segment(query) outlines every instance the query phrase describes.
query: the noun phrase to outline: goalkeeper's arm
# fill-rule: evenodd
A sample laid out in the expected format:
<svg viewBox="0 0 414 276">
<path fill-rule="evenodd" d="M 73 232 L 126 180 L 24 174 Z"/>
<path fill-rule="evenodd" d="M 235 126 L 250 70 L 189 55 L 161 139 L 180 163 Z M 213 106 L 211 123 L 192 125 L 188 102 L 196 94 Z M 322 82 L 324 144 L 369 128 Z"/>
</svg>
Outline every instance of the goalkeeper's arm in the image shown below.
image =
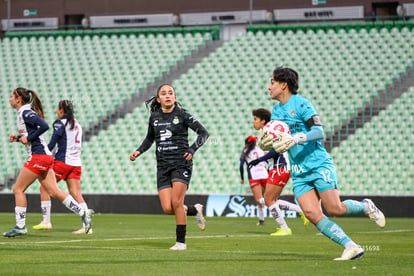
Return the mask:
<svg viewBox="0 0 414 276">
<path fill-rule="evenodd" d="M 310 129 L 310 131 L 305 133 L 298 133 L 292 136 L 292 135 L 285 133 L 280 133 L 281 135 L 281 139 L 279 140 L 275 140 L 272 145 L 276 152 L 281 153 L 285 152 L 295 145 L 304 143 L 316 140 L 319 140 L 324 138 L 324 132 L 322 127 L 317 125 L 313 125 Z"/>
<path fill-rule="evenodd" d="M 309 132 L 304 133 L 300 133 L 296 134 L 293 136 L 295 140 L 296 144 L 300 144 L 311 141 L 324 139 L 325 138 L 325 134 L 323 129 L 322 126 L 319 126 L 315 125 L 311 127 Z M 303 134 L 305 138 L 300 138 L 301 136 L 303 137 Z"/>
</svg>

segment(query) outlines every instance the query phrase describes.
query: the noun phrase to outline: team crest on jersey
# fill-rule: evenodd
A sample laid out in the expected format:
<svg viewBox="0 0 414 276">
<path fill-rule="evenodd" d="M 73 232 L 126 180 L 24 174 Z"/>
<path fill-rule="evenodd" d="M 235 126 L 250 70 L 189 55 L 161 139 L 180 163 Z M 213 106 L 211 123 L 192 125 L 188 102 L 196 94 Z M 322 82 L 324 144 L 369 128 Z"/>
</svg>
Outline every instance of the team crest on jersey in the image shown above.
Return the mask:
<svg viewBox="0 0 414 276">
<path fill-rule="evenodd" d="M 174 118 L 172 122 L 174 124 L 178 124 L 179 123 L 179 119 L 178 116 L 174 116 Z"/>
<path fill-rule="evenodd" d="M 296 113 L 294 113 L 296 112 L 292 109 L 290 113 L 291 116 L 294 117 Z"/>
</svg>

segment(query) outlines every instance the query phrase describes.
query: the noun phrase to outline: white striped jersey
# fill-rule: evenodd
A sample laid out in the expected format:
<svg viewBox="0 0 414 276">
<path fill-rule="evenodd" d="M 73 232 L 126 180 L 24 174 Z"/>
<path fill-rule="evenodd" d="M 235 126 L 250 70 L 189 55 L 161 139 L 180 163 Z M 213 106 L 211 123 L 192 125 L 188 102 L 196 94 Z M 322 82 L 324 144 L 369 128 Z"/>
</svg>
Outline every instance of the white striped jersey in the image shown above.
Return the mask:
<svg viewBox="0 0 414 276">
<path fill-rule="evenodd" d="M 73 166 L 81 166 L 81 156 L 82 134 L 83 134 L 81 125 L 75 119 L 75 124 L 72 130 L 69 122 L 66 126 L 67 118 L 56 120 L 53 126 L 54 127 L 54 131 L 48 146 L 50 150 L 54 149 L 56 145 L 55 155 L 54 159 L 63 162 L 68 165 Z"/>
</svg>

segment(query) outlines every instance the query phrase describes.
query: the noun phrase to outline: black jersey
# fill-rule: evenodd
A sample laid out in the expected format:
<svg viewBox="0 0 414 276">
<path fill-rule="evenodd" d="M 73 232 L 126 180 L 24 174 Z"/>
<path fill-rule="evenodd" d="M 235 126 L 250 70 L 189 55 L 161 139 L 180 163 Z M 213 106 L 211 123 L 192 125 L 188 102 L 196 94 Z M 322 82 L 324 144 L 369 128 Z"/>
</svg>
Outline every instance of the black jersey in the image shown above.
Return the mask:
<svg viewBox="0 0 414 276">
<path fill-rule="evenodd" d="M 202 146 L 207 139 L 209 135 L 206 129 L 190 114 L 185 110 L 176 105 L 171 113 L 165 113 L 160 109 L 152 112 L 149 121 L 147 136 L 137 150 L 142 153 L 148 150 L 155 140 L 156 146 L 157 167 L 175 167 L 177 168 L 186 167 L 192 164 L 192 161 L 185 160 L 184 155 L 187 152 L 194 153 L 198 148 Z M 188 141 L 188 127 L 198 134 L 196 141 L 190 147 Z"/>
</svg>

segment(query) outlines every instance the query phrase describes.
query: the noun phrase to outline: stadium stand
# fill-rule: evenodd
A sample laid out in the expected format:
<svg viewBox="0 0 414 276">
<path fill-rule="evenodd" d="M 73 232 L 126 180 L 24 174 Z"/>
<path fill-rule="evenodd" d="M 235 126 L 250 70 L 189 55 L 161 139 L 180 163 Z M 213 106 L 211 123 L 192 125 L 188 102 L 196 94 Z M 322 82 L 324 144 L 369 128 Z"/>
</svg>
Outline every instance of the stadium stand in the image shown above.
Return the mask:
<svg viewBox="0 0 414 276">
<path fill-rule="evenodd" d="M 338 175 L 339 181 L 344 187 L 348 194 L 379 195 L 413 195 L 413 189 L 414 165 L 412 157 L 412 152 L 414 147 L 412 139 L 412 131 L 413 123 L 411 119 L 414 115 L 412 108 L 414 101 L 414 87 L 410 87 L 409 91 L 405 93 L 399 98 L 395 100 L 394 104 L 389 106 L 384 110 L 369 123 L 365 123 L 363 128 L 358 129 L 354 135 L 349 136 L 347 140 L 341 143 L 339 147 L 334 148 L 332 152 L 332 156 L 338 170 Z"/>
<path fill-rule="evenodd" d="M 414 61 L 413 28 L 411 24 L 384 23 L 380 24 L 363 24 L 355 22 L 351 24 L 316 25 L 292 24 L 280 25 L 250 26 L 246 34 L 241 34 L 204 58 L 173 82 L 179 102 L 202 122 L 210 132 L 210 139 L 195 157 L 195 168 L 189 193 L 244 193 L 239 182 L 238 164 L 244 138 L 255 133 L 251 125 L 251 110 L 260 107 L 271 109 L 275 103 L 269 99 L 267 87 L 273 68 L 281 65 L 296 68 L 300 75 L 300 93 L 312 100 L 317 107 L 327 132 L 332 131 L 352 114 L 407 71 Z M 39 60 L 46 55 L 43 50 L 56 52 L 53 61 L 68 69 L 60 76 L 47 66 L 38 71 L 34 70 L 32 79 L 27 80 L 27 84 L 37 84 L 40 91 L 56 89 L 44 79 L 43 72 L 56 84 L 57 90 L 66 91 L 62 84 L 74 84 L 73 89 L 89 93 L 80 95 L 82 102 L 90 101 L 90 105 L 77 108 L 79 121 L 94 122 L 89 116 L 97 116 L 114 109 L 118 96 L 128 98 L 135 85 L 146 82 L 145 75 L 154 76 L 164 70 L 154 66 L 170 59 L 172 65 L 187 52 L 211 37 L 195 34 L 189 35 L 170 34 L 126 35 L 96 35 L 70 36 L 8 37 L 1 43 L 2 59 L 1 74 L 14 63 L 14 57 L 27 65 L 27 59 L 20 58 L 30 47 L 38 50 L 32 54 Z M 393 122 L 403 121 L 391 106 L 331 151 L 338 170 L 342 194 L 378 194 L 413 195 L 411 156 L 400 157 L 401 151 L 412 152 L 411 136 L 407 136 L 407 145 L 392 145 L 392 138 L 389 134 L 389 129 L 397 129 L 397 123 L 385 126 L 392 114 Z M 156 193 L 155 176 L 156 165 L 153 148 L 134 163 L 129 161 L 129 155 L 143 139 L 146 132 L 149 113 L 143 104 L 84 143 L 83 158 L 83 180 L 85 193 Z M 21 68 L 17 77 L 11 74 L 7 83 L 18 83 L 29 74 L 27 69 Z M 51 95 L 48 100 L 49 118 L 54 118 L 53 112 L 58 98 Z M 2 150 L 7 153 L 11 162 L 23 162 L 24 154 L 16 159 L 6 145 Z M 177 50 L 170 51 L 171 45 L 164 43 L 167 37 L 176 38 Z M 85 66 L 85 71 L 77 74 L 71 74 L 70 68 L 76 68 Z M 384 176 L 391 171 L 394 175 L 402 175 L 404 180 L 396 182 L 394 177 Z M 1 107 L 9 118 L 14 118 L 13 109 Z M 136 70 L 142 70 L 142 79 L 135 79 Z M 32 40 L 46 48 L 28 46 Z M 4 131 L 16 128 L 12 120 Z M 86 88 L 81 90 L 75 85 L 80 81 Z M 292 193 L 291 185 L 287 185 L 285 193 Z M 388 152 L 380 153 L 385 145 L 389 146 Z M 2 84 L 5 91 L 11 91 L 7 84 Z M 404 99 L 413 93 L 412 89 L 404 95 Z M 123 91 L 124 96 L 110 91 Z M 97 54 L 89 54 L 96 46 Z M 190 133 L 190 141 L 194 140 L 195 135 Z M 33 186 L 30 191 L 37 192 L 37 188 Z M 8 175 L 14 167 L 9 165 Z M 401 98 L 395 105 L 404 103 Z M 181 42 L 189 37 L 191 42 Z M 66 43 L 71 46 L 62 50 Z M 75 59 L 79 55 L 83 57 L 79 60 Z"/>
<path fill-rule="evenodd" d="M 63 98 L 72 100 L 76 108 L 76 116 L 85 129 L 98 121 L 103 116 L 114 111 L 123 100 L 127 100 L 154 79 L 170 69 L 170 66 L 175 64 L 214 37 L 217 28 L 188 28 L 181 31 L 153 33 L 151 28 L 147 32 L 131 30 L 124 32 L 97 31 L 79 34 L 75 32 L 36 32 L 31 36 L 27 34 L 11 33 L 1 41 L 0 48 L 0 76 L 2 80 L 1 86 L 4 92 L 1 102 L 2 118 L 8 118 L 2 126 L 2 133 L 15 133 L 15 111 L 11 109 L 7 101 L 13 88 L 21 86 L 29 88 L 39 93 L 45 107 L 47 121 L 51 124 L 55 117 L 56 104 Z M 17 147 L 8 143 L 8 136 L 4 135 L 1 139 L 3 146 L 1 154 L 7 158 L 2 167 L 0 177 L 5 179 L 24 163 L 25 154 L 23 147 Z"/>
</svg>

